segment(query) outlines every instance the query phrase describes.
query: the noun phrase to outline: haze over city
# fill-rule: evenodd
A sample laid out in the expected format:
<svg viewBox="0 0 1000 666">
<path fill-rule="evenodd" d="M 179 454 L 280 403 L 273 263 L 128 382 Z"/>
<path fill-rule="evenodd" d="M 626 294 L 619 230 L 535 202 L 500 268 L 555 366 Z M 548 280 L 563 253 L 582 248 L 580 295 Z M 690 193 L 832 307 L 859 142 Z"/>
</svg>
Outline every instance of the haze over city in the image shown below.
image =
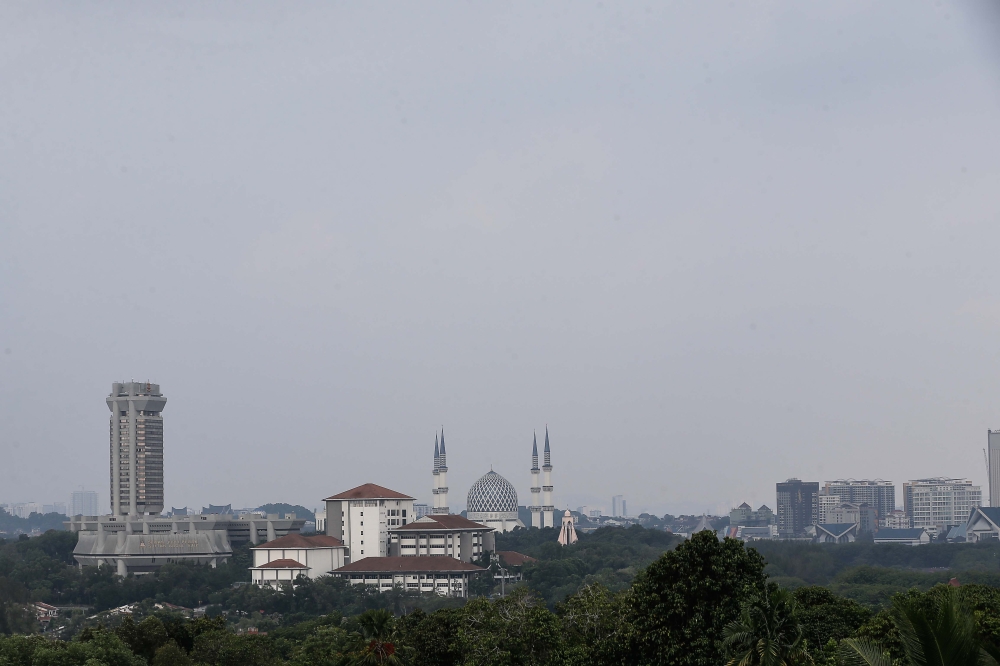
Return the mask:
<svg viewBox="0 0 1000 666">
<path fill-rule="evenodd" d="M 985 2 L 956 5 L 841 2 L 822 5 L 393 5 L 7 5 L 0 8 L 0 253 L 0 500 L 51 502 L 84 485 L 108 504 L 108 395 L 112 382 L 150 380 L 162 387 L 166 506 L 287 502 L 312 507 L 334 492 L 372 481 L 428 501 L 435 432 L 446 429 L 453 510 L 461 510 L 469 485 L 493 467 L 527 500 L 532 434 L 550 427 L 557 508 L 610 504 L 612 495 L 626 495 L 630 512 L 726 513 L 741 502 L 774 503 L 775 483 L 787 479 L 964 477 L 986 488 L 986 429 L 1000 427 L 996 340 L 1000 331 L 998 183 L 998 14 Z"/>
</svg>

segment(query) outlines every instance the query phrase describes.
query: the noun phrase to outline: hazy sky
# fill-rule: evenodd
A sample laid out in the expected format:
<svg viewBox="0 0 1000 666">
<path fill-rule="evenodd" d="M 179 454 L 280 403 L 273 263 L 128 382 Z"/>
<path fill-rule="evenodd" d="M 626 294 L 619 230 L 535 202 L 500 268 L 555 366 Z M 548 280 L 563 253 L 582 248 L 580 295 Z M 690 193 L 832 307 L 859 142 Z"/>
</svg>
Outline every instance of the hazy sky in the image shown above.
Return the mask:
<svg viewBox="0 0 1000 666">
<path fill-rule="evenodd" d="M 774 482 L 786 479 L 968 477 L 985 484 L 986 429 L 1000 424 L 1000 23 L 987 1 L 955 4 L 901 2 L 443 3 L 4 3 L 0 12 L 0 501 L 59 501 L 82 484 L 108 502 L 108 393 L 113 380 L 158 381 L 169 401 L 164 412 L 167 506 L 284 501 L 315 507 L 323 497 L 369 481 L 429 500 L 434 431 L 445 425 L 452 509 L 462 510 L 469 485 L 493 465 L 529 503 L 531 432 L 551 428 L 556 505 L 609 505 L 612 494 L 625 494 L 631 513 L 724 511 L 743 501 L 774 506 Z"/>
</svg>

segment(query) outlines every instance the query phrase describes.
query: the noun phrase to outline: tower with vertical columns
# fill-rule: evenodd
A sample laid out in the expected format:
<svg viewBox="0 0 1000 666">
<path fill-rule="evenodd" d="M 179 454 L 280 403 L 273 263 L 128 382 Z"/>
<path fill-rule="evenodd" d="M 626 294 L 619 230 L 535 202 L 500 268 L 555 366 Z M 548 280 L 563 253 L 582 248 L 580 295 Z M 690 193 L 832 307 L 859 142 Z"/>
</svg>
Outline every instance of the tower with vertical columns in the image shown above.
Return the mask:
<svg viewBox="0 0 1000 666">
<path fill-rule="evenodd" d="M 161 415 L 167 400 L 162 394 L 158 383 L 134 382 L 113 382 L 111 394 L 105 399 L 111 413 L 110 424 L 110 485 L 111 513 L 116 516 L 158 515 L 162 511 L 164 502 L 163 454 L 163 420 Z"/>
<path fill-rule="evenodd" d="M 433 477 L 432 488 L 432 513 L 435 513 L 439 505 L 439 466 L 440 454 L 438 433 L 435 433 L 435 444 L 433 460 L 433 469 L 432 473 Z"/>
<path fill-rule="evenodd" d="M 544 451 L 543 480 L 542 493 L 543 491 L 542 524 L 543 527 L 554 527 L 554 509 L 552 497 L 553 488 L 551 474 L 552 470 L 550 449 L 548 429 L 546 424 Z"/>
<path fill-rule="evenodd" d="M 448 503 L 447 469 L 445 438 L 442 426 L 440 437 L 440 448 L 436 447 L 436 478 L 437 482 L 435 492 L 435 505 L 432 509 L 432 514 L 450 514 L 450 509 Z"/>
<path fill-rule="evenodd" d="M 531 528 L 542 528 L 542 513 L 541 494 L 539 460 L 537 448 L 537 437 L 533 435 L 532 465 L 531 470 L 531 474 L 532 482 L 531 487 L 532 503 L 530 508 L 531 512 Z"/>
</svg>

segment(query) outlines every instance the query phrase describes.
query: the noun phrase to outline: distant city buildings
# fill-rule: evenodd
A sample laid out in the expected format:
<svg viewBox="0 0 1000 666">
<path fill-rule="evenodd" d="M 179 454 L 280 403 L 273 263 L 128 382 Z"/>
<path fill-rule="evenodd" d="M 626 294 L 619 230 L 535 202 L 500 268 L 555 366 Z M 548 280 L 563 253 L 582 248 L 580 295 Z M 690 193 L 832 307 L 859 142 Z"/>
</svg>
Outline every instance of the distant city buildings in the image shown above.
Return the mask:
<svg viewBox="0 0 1000 666">
<path fill-rule="evenodd" d="M 841 503 L 848 503 L 858 505 L 868 505 L 874 509 L 878 520 L 882 521 L 892 511 L 896 509 L 895 496 L 895 487 L 891 481 L 871 480 L 842 479 L 834 481 L 827 481 L 820 491 L 820 495 L 839 497 Z"/>
<path fill-rule="evenodd" d="M 167 400 L 160 391 L 159 385 L 146 382 L 116 383 L 106 401 L 111 412 L 110 425 L 110 452 L 111 456 L 110 483 L 111 511 L 113 515 L 160 515 L 164 506 L 163 469 L 163 422 L 161 414 Z"/>
<path fill-rule="evenodd" d="M 94 491 L 82 490 L 72 491 L 71 496 L 68 516 L 95 516 L 99 515 L 100 511 L 97 493 Z"/>
<path fill-rule="evenodd" d="M 817 514 L 817 520 L 819 524 L 824 524 L 831 523 L 830 516 L 830 512 L 842 503 L 841 497 L 834 495 L 827 495 L 821 494 L 817 496 L 817 503 L 818 507 Z"/>
<path fill-rule="evenodd" d="M 627 517 L 626 502 L 623 495 L 616 495 L 612 497 L 612 517 L 618 518 L 621 517 Z"/>
<path fill-rule="evenodd" d="M 806 482 L 793 478 L 776 484 L 777 512 L 777 523 L 779 534 L 783 537 L 792 537 L 805 536 L 807 529 L 818 522 L 818 506 L 819 482 Z"/>
<path fill-rule="evenodd" d="M 973 508 L 981 506 L 982 500 L 981 487 L 974 485 L 967 479 L 937 477 L 932 478 L 912 480 L 903 484 L 903 494 L 904 512 L 909 519 L 912 528 L 923 528 L 933 535 L 946 534 L 950 528 L 966 523 Z"/>
<path fill-rule="evenodd" d="M 751 506 L 744 502 L 738 507 L 730 511 L 729 517 L 731 526 L 760 527 L 764 527 L 776 524 L 776 517 L 770 508 L 763 504 L 759 509 L 754 510 Z"/>
<path fill-rule="evenodd" d="M 867 504 L 842 503 L 828 511 L 826 524 L 837 524 L 856 523 L 858 526 L 857 533 L 865 532 L 873 533 L 879 528 L 876 510 L 871 506 Z"/>
<path fill-rule="evenodd" d="M 33 514 L 44 514 L 44 507 L 41 503 L 33 502 L 20 502 L 2 505 L 2 508 L 9 514 L 18 518 L 27 519 Z"/>
<path fill-rule="evenodd" d="M 431 514 L 432 510 L 431 506 L 427 504 L 423 503 L 416 503 L 413 505 L 414 509 L 414 515 L 415 519 L 418 519 L 430 514 Z"/>
<path fill-rule="evenodd" d="M 905 511 L 896 509 L 888 514 L 884 522 L 884 527 L 891 529 L 907 529 L 912 527 L 910 519 Z"/>
</svg>

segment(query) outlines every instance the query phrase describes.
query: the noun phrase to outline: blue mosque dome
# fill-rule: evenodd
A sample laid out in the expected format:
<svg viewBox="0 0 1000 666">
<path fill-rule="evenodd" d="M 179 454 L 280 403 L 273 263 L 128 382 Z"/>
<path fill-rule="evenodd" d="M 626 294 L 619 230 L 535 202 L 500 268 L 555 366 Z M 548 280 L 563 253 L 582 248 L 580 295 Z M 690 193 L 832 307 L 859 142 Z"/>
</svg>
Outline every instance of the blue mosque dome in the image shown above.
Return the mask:
<svg viewBox="0 0 1000 666">
<path fill-rule="evenodd" d="M 479 478 L 470 488 L 467 498 L 467 512 L 472 513 L 514 513 L 515 517 L 518 509 L 518 502 L 517 493 L 512 484 L 499 474 L 491 470 L 491 471 Z"/>
</svg>

